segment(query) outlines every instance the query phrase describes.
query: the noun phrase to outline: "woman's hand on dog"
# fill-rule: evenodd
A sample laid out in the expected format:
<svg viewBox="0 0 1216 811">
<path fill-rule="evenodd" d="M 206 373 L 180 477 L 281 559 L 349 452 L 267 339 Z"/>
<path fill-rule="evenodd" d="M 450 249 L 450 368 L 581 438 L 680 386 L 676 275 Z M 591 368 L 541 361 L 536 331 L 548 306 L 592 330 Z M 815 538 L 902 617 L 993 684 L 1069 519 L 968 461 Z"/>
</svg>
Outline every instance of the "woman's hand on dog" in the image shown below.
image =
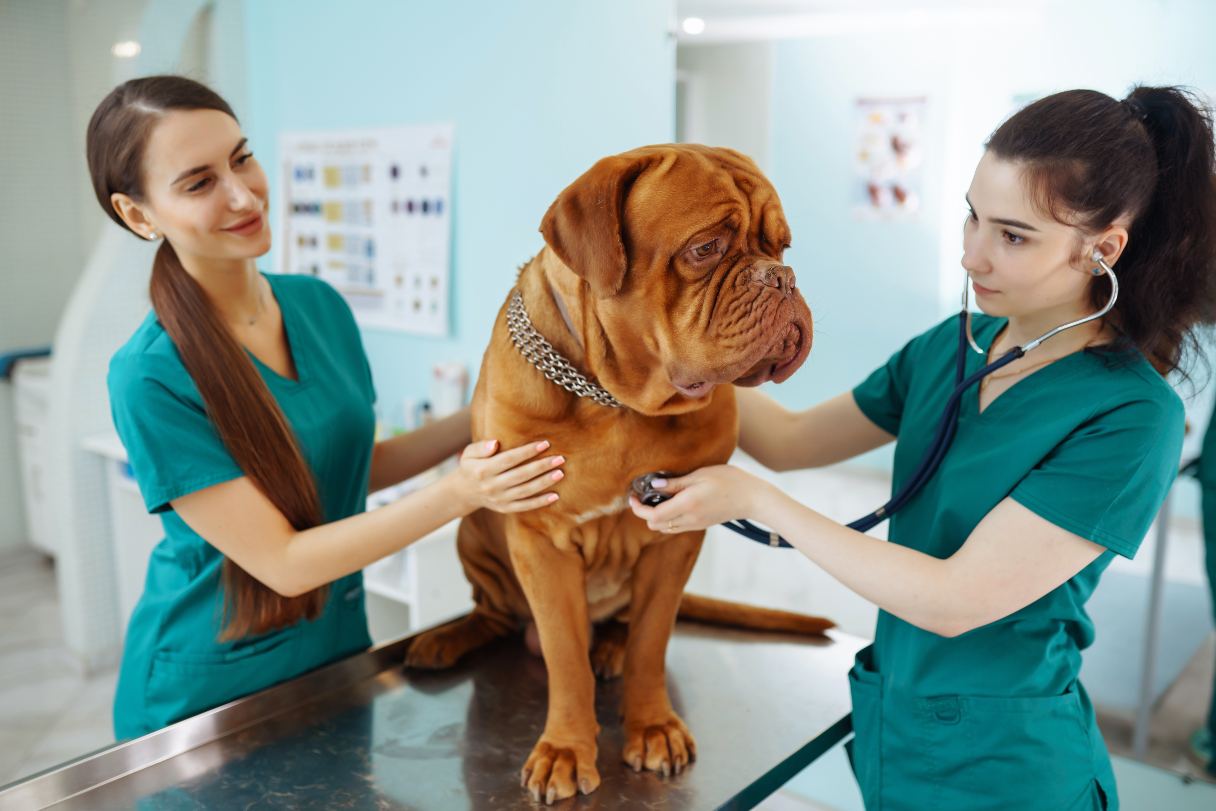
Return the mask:
<svg viewBox="0 0 1216 811">
<path fill-rule="evenodd" d="M 667 535 L 704 529 L 713 525 L 740 518 L 755 518 L 757 497 L 768 483 L 736 467 L 729 465 L 717 465 L 699 469 L 685 476 L 665 480 L 657 479 L 652 482 L 653 488 L 673 497 L 653 507 L 644 506 L 635 496 L 630 495 L 630 507 L 635 515 L 646 522 L 650 529 Z"/>
<path fill-rule="evenodd" d="M 558 500 L 558 493 L 546 492 L 553 487 L 565 476 L 560 468 L 566 460 L 561 456 L 536 457 L 549 448 L 549 441 L 535 442 L 500 452 L 498 440 L 487 440 L 468 445 L 461 454 L 458 468 L 451 474 L 455 479 L 456 490 L 463 498 L 467 513 L 483 508 L 502 513 L 522 512 L 549 505 Z"/>
</svg>

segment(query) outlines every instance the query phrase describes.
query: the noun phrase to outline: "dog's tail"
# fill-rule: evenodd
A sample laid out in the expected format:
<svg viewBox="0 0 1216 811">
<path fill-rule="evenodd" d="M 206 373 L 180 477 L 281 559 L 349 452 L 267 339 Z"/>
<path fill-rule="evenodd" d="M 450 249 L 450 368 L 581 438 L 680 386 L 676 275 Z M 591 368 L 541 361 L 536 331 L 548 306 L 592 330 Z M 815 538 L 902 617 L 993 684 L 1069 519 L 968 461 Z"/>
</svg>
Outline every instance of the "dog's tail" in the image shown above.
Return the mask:
<svg viewBox="0 0 1216 811">
<path fill-rule="evenodd" d="M 830 628 L 835 627 L 835 623 L 827 618 L 753 606 L 686 593 L 682 596 L 677 619 L 743 629 L 821 636 Z"/>
</svg>

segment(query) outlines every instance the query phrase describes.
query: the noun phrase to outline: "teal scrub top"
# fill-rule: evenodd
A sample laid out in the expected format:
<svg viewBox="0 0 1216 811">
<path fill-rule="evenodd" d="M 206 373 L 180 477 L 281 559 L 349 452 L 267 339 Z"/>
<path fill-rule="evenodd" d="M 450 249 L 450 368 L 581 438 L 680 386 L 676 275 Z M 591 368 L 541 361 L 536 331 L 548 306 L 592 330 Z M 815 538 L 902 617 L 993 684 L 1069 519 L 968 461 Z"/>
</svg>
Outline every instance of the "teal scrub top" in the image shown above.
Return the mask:
<svg viewBox="0 0 1216 811">
<path fill-rule="evenodd" d="M 182 522 L 170 503 L 176 498 L 243 475 L 208 418 L 201 395 L 156 316 L 151 312 L 133 336 L 111 359 L 108 380 L 113 419 L 148 511 L 160 516 L 165 536 L 151 554 L 143 593 L 128 623 L 114 707 L 114 731 L 119 740 L 135 737 L 290 678 L 370 646 L 360 572 L 334 581 L 320 617 L 259 636 L 219 643 L 224 605 L 220 552 Z M 331 286 L 307 276 L 265 275 L 279 305 L 298 379 L 286 379 L 249 355 L 293 429 L 317 485 L 326 522 L 339 520 L 364 511 L 374 436 L 374 387 L 358 329 L 346 303 Z"/>
<path fill-rule="evenodd" d="M 941 637 L 880 610 L 873 645 L 862 651 L 850 675 L 855 735 L 850 754 L 867 809 L 1057 809 L 1118 807 L 1113 775 L 1090 700 L 1078 680 L 1082 651 L 1092 643 L 1095 629 L 1083 607 L 1115 554 L 1132 558 L 1177 474 L 1185 417 L 1180 398 L 1140 353 L 1085 350 L 1062 358 L 1018 381 L 979 413 L 977 385 L 964 395 L 955 439 L 936 475 L 890 522 L 889 541 L 944 559 L 956 552 L 988 512 L 1009 497 L 1047 521 L 1107 549 L 1094 562 L 1064 584 L 1014 614 L 954 638 Z M 956 316 L 914 339 L 853 391 L 856 403 L 869 420 L 896 437 L 893 490 L 910 477 L 929 444 L 955 378 L 958 320 Z M 979 315 L 972 321 L 979 345 L 989 347 L 1007 320 Z M 980 369 L 985 357 L 967 350 L 967 374 Z"/>
</svg>

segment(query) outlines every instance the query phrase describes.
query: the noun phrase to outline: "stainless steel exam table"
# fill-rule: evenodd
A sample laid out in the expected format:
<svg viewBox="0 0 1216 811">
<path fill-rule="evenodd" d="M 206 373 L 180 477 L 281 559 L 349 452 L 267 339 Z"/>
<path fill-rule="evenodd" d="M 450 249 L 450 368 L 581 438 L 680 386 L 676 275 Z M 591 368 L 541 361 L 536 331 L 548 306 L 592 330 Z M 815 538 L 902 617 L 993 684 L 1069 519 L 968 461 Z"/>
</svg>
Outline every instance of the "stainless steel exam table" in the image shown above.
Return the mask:
<svg viewBox="0 0 1216 811">
<path fill-rule="evenodd" d="M 408 639 L 394 641 L 130 742 L 108 747 L 0 790 L 0 808 L 113 809 L 488 809 L 537 807 L 517 784 L 520 769 L 544 724 L 547 679 L 542 660 L 528 654 L 518 637 L 488 646 L 447 672 L 405 672 L 400 665 Z M 671 700 L 698 740 L 698 760 L 683 774 L 665 779 L 651 773 L 635 774 L 621 762 L 620 680 L 598 683 L 600 787 L 595 793 L 556 804 L 555 808 L 602 809 L 750 808 L 850 733 L 847 671 L 864 640 L 836 632 L 824 641 L 679 623 L 667 654 Z"/>
</svg>

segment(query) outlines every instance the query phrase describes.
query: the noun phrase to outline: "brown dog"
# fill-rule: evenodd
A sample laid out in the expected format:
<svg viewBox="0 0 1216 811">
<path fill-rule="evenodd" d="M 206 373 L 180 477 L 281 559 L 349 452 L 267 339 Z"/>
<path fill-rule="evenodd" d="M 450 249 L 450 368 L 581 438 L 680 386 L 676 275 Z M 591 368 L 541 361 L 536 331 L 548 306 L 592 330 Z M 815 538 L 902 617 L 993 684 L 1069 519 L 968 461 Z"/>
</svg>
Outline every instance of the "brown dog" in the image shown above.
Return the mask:
<svg viewBox="0 0 1216 811">
<path fill-rule="evenodd" d="M 418 637 L 406 657 L 409 666 L 446 667 L 474 648 L 534 621 L 549 676 L 549 710 L 545 729 L 523 769 L 522 781 L 534 798 L 550 802 L 598 787 L 594 673 L 623 676 L 624 761 L 634 768 L 677 773 L 696 756 L 694 739 L 670 705 L 665 682 L 664 655 L 676 615 L 755 628 L 821 633 L 832 624 L 826 620 L 685 596 L 681 595 L 702 543 L 704 531 L 665 536 L 653 532 L 626 507 L 631 480 L 653 470 L 684 472 L 728 460 L 737 440 L 737 414 L 732 386 L 784 380 L 802 364 L 811 346 L 812 317 L 782 256 L 791 238 L 777 195 L 752 161 L 733 151 L 686 144 L 642 148 L 601 160 L 560 194 L 540 225 L 547 247 L 521 270 L 517 286 L 499 314 L 473 399 L 473 438 L 496 438 L 507 448 L 542 435 L 568 460 L 560 501 L 544 509 L 519 514 L 475 513 L 461 522 L 458 551 L 474 591 L 475 609 L 468 617 Z M 588 655 L 592 622 L 616 620 L 597 632 L 595 649 Z M 547 352 L 527 325 L 552 346 Z M 569 382 L 579 372 L 590 380 Z M 551 380 L 564 378 L 570 391 Z"/>
</svg>

